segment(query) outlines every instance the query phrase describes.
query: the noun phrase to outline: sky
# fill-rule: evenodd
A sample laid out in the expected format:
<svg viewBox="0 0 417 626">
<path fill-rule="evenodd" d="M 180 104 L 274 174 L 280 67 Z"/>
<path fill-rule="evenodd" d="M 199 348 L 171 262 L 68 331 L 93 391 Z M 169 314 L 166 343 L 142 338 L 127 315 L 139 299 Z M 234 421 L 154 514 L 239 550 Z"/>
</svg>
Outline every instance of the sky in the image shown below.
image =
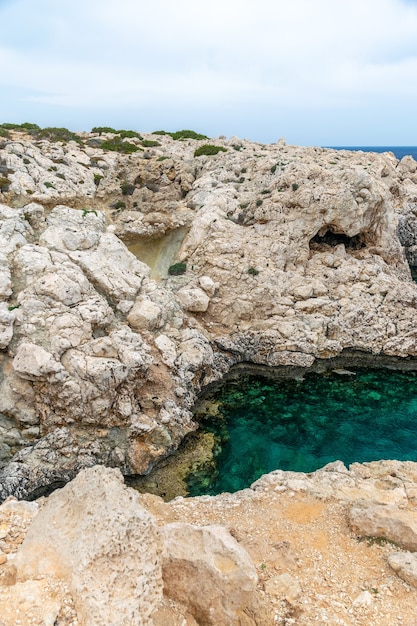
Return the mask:
<svg viewBox="0 0 417 626">
<path fill-rule="evenodd" d="M 417 146 L 417 0 L 211 0 L 207 2 L 186 0 L 0 0 L 0 122 L 33 122 L 43 126 L 56 126 L 88 131 L 95 125 L 143 131 L 192 129 L 212 137 L 236 136 L 270 144 L 283 137 L 291 144 L 325 146 Z"/>
</svg>

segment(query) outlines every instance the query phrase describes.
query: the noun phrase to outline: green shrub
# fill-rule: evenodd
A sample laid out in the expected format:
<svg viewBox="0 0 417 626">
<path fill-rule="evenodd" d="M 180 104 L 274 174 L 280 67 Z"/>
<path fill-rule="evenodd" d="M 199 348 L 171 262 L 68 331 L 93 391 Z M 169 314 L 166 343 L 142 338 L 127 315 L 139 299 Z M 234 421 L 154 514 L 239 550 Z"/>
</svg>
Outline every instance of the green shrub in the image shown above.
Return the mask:
<svg viewBox="0 0 417 626">
<path fill-rule="evenodd" d="M 11 183 L 11 179 L 10 181 L 7 177 L 0 177 L 0 192 L 7 191 Z"/>
<path fill-rule="evenodd" d="M 82 143 L 81 138 L 73 132 L 65 128 L 48 127 L 33 133 L 36 138 L 41 139 L 46 139 L 53 142 L 62 142 L 66 143 L 72 140 L 78 143 Z"/>
<path fill-rule="evenodd" d="M 271 173 L 275 173 L 277 168 L 277 164 L 273 165 L 270 169 Z"/>
<path fill-rule="evenodd" d="M 10 134 L 7 129 L 0 127 L 0 137 L 9 138 L 10 136 Z"/>
<path fill-rule="evenodd" d="M 92 210 L 86 209 L 82 209 L 82 216 L 83 218 L 87 216 L 90 213 L 94 213 L 97 217 L 97 211 L 93 209 Z"/>
<path fill-rule="evenodd" d="M 141 140 L 144 138 L 137 132 L 132 130 L 118 130 L 117 133 L 121 138 L 137 138 Z"/>
<path fill-rule="evenodd" d="M 98 186 L 100 182 L 103 178 L 103 175 L 102 175 L 95 173 L 94 176 L 94 183 L 97 187 Z"/>
<path fill-rule="evenodd" d="M 125 202 L 119 201 L 117 201 L 111 205 L 111 209 L 112 208 L 116 210 L 119 210 L 127 208 Z"/>
<path fill-rule="evenodd" d="M 157 130 L 159 131 L 154 131 L 150 134 L 159 135 L 165 135 L 170 134 L 163 130 Z"/>
<path fill-rule="evenodd" d="M 42 129 L 36 124 L 26 122 L 21 124 L 9 123 L 4 123 L 0 125 L 0 128 L 2 128 L 6 130 L 24 130 L 32 134 L 32 132 L 39 131 Z"/>
<path fill-rule="evenodd" d="M 186 271 L 186 263 L 184 262 L 179 262 L 172 265 L 168 268 L 168 274 L 174 276 L 183 275 Z"/>
<path fill-rule="evenodd" d="M 141 148 L 132 143 L 128 142 L 122 142 L 120 135 L 113 138 L 102 142 L 100 147 L 105 150 L 114 151 L 119 152 L 125 154 L 133 153 L 139 151 L 143 151 L 143 148 Z"/>
<path fill-rule="evenodd" d="M 19 128 L 20 128 L 27 131 L 31 134 L 41 130 L 41 127 L 38 125 L 33 123 L 25 122 L 21 124 L 20 124 Z"/>
<path fill-rule="evenodd" d="M 295 191 L 299 188 L 299 185 L 297 183 L 293 183 L 292 186 L 292 190 Z"/>
<path fill-rule="evenodd" d="M 227 151 L 224 147 L 212 145 L 213 144 L 206 144 L 202 146 L 201 146 L 195 150 L 194 155 L 194 157 L 196 157 L 204 155 L 215 155 L 219 152 L 227 152 Z"/>
<path fill-rule="evenodd" d="M 97 133 L 100 135 L 104 133 L 110 133 L 117 134 L 118 130 L 117 132 L 114 128 L 108 127 L 95 127 L 90 131 L 93 133 Z"/>
<path fill-rule="evenodd" d="M 143 147 L 156 147 L 161 145 L 160 142 L 152 140 L 149 140 L 143 139 L 141 143 Z"/>
<path fill-rule="evenodd" d="M 255 276 L 259 274 L 259 270 L 253 267 L 249 267 L 247 271 L 249 275 Z"/>
<path fill-rule="evenodd" d="M 46 188 L 50 188 L 55 189 L 54 185 L 53 184 L 49 182 L 45 182 L 44 185 Z"/>
<path fill-rule="evenodd" d="M 188 139 L 203 140 L 208 139 L 208 137 L 202 134 L 196 133 L 195 131 L 189 130 L 181 130 L 171 133 L 166 133 L 169 135 L 175 140 L 184 139 Z"/>
<path fill-rule="evenodd" d="M 161 156 L 157 158 L 157 161 L 162 161 L 167 160 L 171 157 L 165 156 Z"/>
<path fill-rule="evenodd" d="M 123 195 L 132 195 L 135 190 L 135 185 L 126 181 L 122 181 L 120 185 L 121 190 Z"/>
<path fill-rule="evenodd" d="M 262 205 L 263 204 L 263 200 L 259 199 L 256 202 L 256 206 L 258 207 Z"/>
</svg>

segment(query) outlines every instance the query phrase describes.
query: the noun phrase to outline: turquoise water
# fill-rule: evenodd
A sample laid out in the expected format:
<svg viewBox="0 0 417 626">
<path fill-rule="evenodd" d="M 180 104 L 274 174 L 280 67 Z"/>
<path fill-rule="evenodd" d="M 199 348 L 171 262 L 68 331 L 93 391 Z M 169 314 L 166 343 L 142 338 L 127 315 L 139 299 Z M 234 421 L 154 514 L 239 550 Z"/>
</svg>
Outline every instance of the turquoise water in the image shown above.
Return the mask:
<svg viewBox="0 0 417 626">
<path fill-rule="evenodd" d="M 191 476 L 188 481 L 190 495 L 215 494 L 226 491 L 232 492 L 247 487 L 263 474 L 276 469 L 311 472 L 332 461 L 341 460 L 346 464 L 385 459 L 409 460 L 417 461 L 417 373 L 386 370 L 358 370 L 352 375 L 330 373 L 326 375 L 310 374 L 303 380 L 273 380 L 245 375 L 237 381 L 226 383 L 213 399 L 220 402 L 221 418 L 204 420 L 201 428 L 215 433 L 218 444 L 216 462 L 218 471 L 208 476 Z"/>
</svg>

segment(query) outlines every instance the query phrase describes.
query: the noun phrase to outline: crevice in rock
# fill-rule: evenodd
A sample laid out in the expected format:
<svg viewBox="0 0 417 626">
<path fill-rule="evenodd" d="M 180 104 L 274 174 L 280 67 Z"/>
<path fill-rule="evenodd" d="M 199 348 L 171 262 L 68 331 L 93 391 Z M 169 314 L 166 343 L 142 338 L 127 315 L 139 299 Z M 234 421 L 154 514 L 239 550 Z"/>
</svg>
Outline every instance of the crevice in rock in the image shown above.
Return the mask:
<svg viewBox="0 0 417 626">
<path fill-rule="evenodd" d="M 326 229 L 324 233 L 322 228 L 309 242 L 310 250 L 315 248 L 314 244 L 319 245 L 325 244 L 331 247 L 335 247 L 340 244 L 344 244 L 346 249 L 357 250 L 364 248 L 366 245 L 363 240 L 361 234 L 350 237 L 342 233 L 335 233 L 330 229 Z"/>
</svg>

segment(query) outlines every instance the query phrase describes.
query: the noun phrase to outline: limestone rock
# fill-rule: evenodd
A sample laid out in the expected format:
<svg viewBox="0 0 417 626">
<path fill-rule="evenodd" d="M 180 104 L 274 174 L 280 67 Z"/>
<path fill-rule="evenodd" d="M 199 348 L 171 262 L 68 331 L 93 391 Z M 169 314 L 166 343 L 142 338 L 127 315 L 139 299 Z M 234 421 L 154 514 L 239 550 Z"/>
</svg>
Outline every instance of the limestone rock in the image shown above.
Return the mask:
<svg viewBox="0 0 417 626">
<path fill-rule="evenodd" d="M 405 549 L 412 551 L 417 551 L 417 513 L 409 511 L 404 511 L 393 505 L 378 505 L 369 503 L 362 507 L 352 507 L 349 514 L 349 522 L 353 531 L 360 536 L 365 537 L 382 537 L 394 542 Z"/>
<path fill-rule="evenodd" d="M 270 579 L 265 582 L 265 591 L 270 595 L 285 599 L 288 602 L 292 604 L 299 598 L 302 592 L 301 587 L 298 581 L 288 574 L 285 573 Z"/>
<path fill-rule="evenodd" d="M 239 612 L 251 602 L 257 581 L 256 571 L 248 555 L 222 526 L 195 527 L 189 524 L 173 523 L 164 526 L 161 531 L 165 551 L 163 565 L 164 588 L 166 595 L 185 605 L 198 623 L 226 626 L 239 625 Z"/>
<path fill-rule="evenodd" d="M 16 355 L 13 361 L 13 366 L 16 372 L 21 376 L 30 380 L 38 378 L 46 379 L 47 377 L 62 371 L 63 369 L 62 365 L 53 359 L 52 355 L 41 347 L 30 343 L 22 343 L 19 347 Z"/>
<path fill-rule="evenodd" d="M 15 318 L 15 312 L 8 310 L 8 307 L 4 304 L 0 302 L 0 349 L 5 349 L 10 342 L 13 336 L 13 325 Z"/>
<path fill-rule="evenodd" d="M 417 356 L 416 314 L 417 290 L 408 266 L 417 264 L 417 166 L 411 157 L 398 162 L 392 153 L 377 154 L 287 145 L 283 142 L 262 146 L 246 140 L 218 138 L 215 142 L 226 149 L 215 157 L 193 158 L 198 140 L 175 141 L 169 134 L 158 137 L 158 145 L 129 155 L 102 150 L 102 135 L 83 133 L 80 144 L 34 140 L 17 130 L 0 145 L 0 161 L 12 183 L 0 206 L 0 410 L 8 421 L 0 448 L 1 463 L 10 463 L 1 474 L 0 492 L 24 495 L 45 487 L 46 478 L 68 480 L 83 466 L 96 462 L 118 465 L 125 471 L 150 471 L 150 464 L 172 452 L 192 426 L 189 413 L 203 386 L 219 380 L 237 363 L 306 368 L 351 351 L 376 365 L 376 356 L 412 359 Z M 156 422 L 152 438 L 134 434 L 143 412 Z M 167 268 L 180 259 L 187 263 L 186 274 L 167 278 Z M 177 403 L 178 414 L 164 408 L 171 402 Z M 352 493 L 355 487 L 344 485 L 344 494 Z M 319 489 L 330 490 L 329 478 Z M 141 139 L 125 139 L 139 146 Z M 77 463 L 77 448 L 83 451 Z"/>
<path fill-rule="evenodd" d="M 372 596 L 369 591 L 366 590 L 362 592 L 354 599 L 352 604 L 354 608 L 359 608 L 372 606 L 373 600 Z"/>
<path fill-rule="evenodd" d="M 161 353 L 162 362 L 169 366 L 173 368 L 177 354 L 175 343 L 165 335 L 161 334 L 155 339 L 155 343 Z"/>
<path fill-rule="evenodd" d="M 130 311 L 127 317 L 129 323 L 133 328 L 138 330 L 142 329 L 149 330 L 153 330 L 159 327 L 161 323 L 162 313 L 159 305 L 149 300 L 137 300 Z"/>
<path fill-rule="evenodd" d="M 215 292 L 216 288 L 216 284 L 214 282 L 210 277 L 206 276 L 201 276 L 199 279 L 199 283 L 201 287 L 209 296 L 213 296 Z"/>
<path fill-rule="evenodd" d="M 202 289 L 198 288 L 183 288 L 178 291 L 177 295 L 181 303 L 185 310 L 193 312 L 204 312 L 207 310 L 210 300 L 208 296 Z"/>
<path fill-rule="evenodd" d="M 124 486 L 120 471 L 97 466 L 80 473 L 74 481 L 62 489 L 53 493 L 34 520 L 26 538 L 14 561 L 19 582 L 42 576 L 65 580 L 72 595 L 79 620 L 87 626 L 126 625 L 142 625 L 151 623 L 150 617 L 162 597 L 161 558 L 156 527 L 150 515 L 140 506 L 138 493 Z"/>
<path fill-rule="evenodd" d="M 396 552 L 388 555 L 387 559 L 389 564 L 396 573 L 404 580 L 413 587 L 417 587 L 417 556 L 409 552 Z"/>
</svg>

